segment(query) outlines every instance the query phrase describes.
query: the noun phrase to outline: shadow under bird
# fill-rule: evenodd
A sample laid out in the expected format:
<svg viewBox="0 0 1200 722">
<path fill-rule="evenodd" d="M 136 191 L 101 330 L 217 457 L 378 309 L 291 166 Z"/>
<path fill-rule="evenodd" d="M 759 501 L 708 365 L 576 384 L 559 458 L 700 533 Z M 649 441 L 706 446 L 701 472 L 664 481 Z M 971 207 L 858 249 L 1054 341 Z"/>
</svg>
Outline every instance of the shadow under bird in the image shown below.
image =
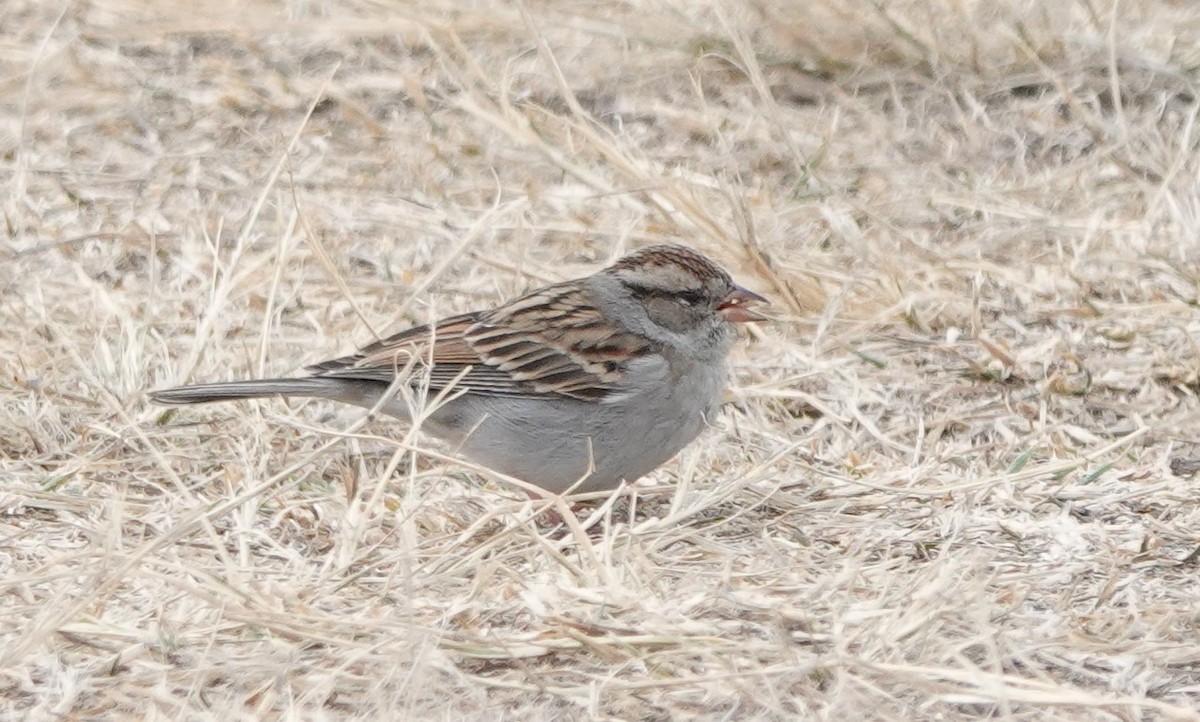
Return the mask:
<svg viewBox="0 0 1200 722">
<path fill-rule="evenodd" d="M 411 423 L 413 393 L 398 393 L 392 384 L 407 371 L 412 387 L 428 386 L 430 397 L 445 391 L 444 399 L 425 414 L 419 430 L 450 443 L 464 458 L 555 493 L 609 490 L 652 471 L 697 437 L 720 407 L 727 374 L 726 359 L 735 337 L 733 323 L 767 320 L 751 307 L 767 300 L 733 282 L 729 274 L 702 254 L 681 245 L 655 245 L 626 256 L 593 275 L 540 288 L 497 308 L 452 316 L 431 325 L 413 327 L 366 346 L 354 354 L 312 365 L 307 377 L 261 379 L 185 386 L 149 392 L 150 398 L 159 404 L 180 405 L 277 396 L 324 398 L 374 409 Z"/>
</svg>

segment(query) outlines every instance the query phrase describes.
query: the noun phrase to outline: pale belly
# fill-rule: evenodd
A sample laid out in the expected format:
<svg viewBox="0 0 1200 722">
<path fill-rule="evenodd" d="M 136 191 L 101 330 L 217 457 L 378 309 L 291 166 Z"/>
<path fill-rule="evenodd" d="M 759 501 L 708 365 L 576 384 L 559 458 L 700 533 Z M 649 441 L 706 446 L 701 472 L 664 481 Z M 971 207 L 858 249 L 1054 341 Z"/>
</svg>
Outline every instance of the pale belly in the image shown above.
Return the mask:
<svg viewBox="0 0 1200 722">
<path fill-rule="evenodd" d="M 434 434 L 447 439 L 465 458 L 559 494 L 569 489 L 580 492 L 614 489 L 623 479 L 631 482 L 657 468 L 694 440 L 712 419 L 720 405 L 720 379 L 696 378 L 689 384 L 660 384 L 609 402 L 590 402 L 560 399 L 464 396 L 433 416 Z M 478 420 L 464 437 L 454 432 L 470 417 Z"/>
</svg>

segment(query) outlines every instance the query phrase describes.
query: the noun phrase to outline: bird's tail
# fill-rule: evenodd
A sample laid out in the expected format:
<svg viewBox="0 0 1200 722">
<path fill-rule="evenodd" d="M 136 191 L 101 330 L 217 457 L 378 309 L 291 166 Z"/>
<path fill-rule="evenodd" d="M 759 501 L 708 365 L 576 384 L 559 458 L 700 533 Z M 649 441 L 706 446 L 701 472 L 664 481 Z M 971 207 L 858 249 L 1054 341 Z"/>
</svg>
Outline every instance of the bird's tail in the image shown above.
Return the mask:
<svg viewBox="0 0 1200 722">
<path fill-rule="evenodd" d="M 183 405 L 280 396 L 293 396 L 327 398 L 339 398 L 346 394 L 346 389 L 334 379 L 318 378 L 277 378 L 193 385 L 152 391 L 147 394 L 154 402 L 165 405 Z"/>
</svg>

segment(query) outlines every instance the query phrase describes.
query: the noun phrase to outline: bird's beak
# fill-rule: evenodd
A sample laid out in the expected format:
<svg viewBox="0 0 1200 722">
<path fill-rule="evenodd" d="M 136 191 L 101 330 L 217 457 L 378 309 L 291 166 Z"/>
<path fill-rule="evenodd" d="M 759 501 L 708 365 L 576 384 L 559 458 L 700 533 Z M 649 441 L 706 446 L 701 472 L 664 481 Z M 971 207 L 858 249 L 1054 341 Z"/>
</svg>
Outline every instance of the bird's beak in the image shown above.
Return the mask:
<svg viewBox="0 0 1200 722">
<path fill-rule="evenodd" d="M 717 308 L 719 314 L 728 321 L 735 322 L 767 321 L 767 317 L 752 309 L 747 308 L 747 304 L 770 304 L 767 299 L 749 290 L 736 285 L 733 290 L 724 298 Z"/>
</svg>

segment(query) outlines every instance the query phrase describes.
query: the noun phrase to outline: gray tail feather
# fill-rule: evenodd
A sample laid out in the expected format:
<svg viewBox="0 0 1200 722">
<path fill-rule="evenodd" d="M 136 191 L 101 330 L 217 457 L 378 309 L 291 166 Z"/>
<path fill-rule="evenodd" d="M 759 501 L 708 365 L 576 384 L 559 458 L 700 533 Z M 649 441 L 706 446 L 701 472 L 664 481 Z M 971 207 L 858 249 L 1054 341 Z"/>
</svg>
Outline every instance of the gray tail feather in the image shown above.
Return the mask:
<svg viewBox="0 0 1200 722">
<path fill-rule="evenodd" d="M 165 405 L 182 405 L 279 396 L 289 396 L 337 398 L 344 392 L 336 380 L 319 378 L 279 378 L 193 385 L 152 391 L 147 394 L 154 402 Z"/>
</svg>

